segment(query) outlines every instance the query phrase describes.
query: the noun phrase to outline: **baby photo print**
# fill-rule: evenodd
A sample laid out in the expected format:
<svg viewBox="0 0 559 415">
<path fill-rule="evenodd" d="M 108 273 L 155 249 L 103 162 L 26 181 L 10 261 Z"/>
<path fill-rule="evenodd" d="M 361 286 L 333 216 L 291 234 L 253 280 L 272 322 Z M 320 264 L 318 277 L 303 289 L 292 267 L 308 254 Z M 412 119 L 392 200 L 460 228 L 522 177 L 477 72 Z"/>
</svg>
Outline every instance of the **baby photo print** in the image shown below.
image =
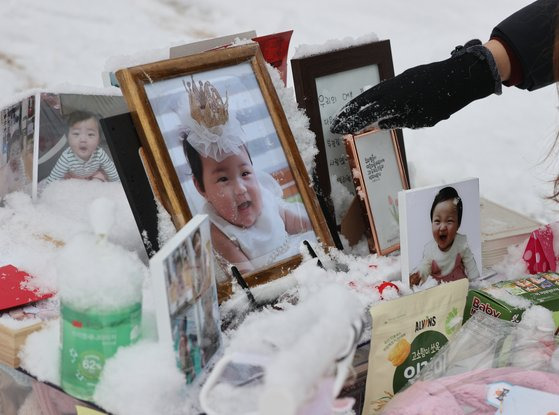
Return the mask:
<svg viewBox="0 0 559 415">
<path fill-rule="evenodd" d="M 75 94 L 40 93 L 40 112 L 37 179 L 37 188 L 39 192 L 46 186 L 55 181 L 67 179 L 94 180 L 105 182 L 120 182 L 119 177 L 108 148 L 106 141 L 99 123 L 99 119 L 127 111 L 126 105 L 123 98 L 118 96 Z"/>
<path fill-rule="evenodd" d="M 429 278 L 439 282 L 446 282 L 464 278 L 471 280 L 478 279 L 481 274 L 481 247 L 480 224 L 479 180 L 475 178 L 444 185 L 432 186 L 403 191 L 398 193 L 400 214 L 402 278 L 412 286 L 424 284 Z"/>
</svg>

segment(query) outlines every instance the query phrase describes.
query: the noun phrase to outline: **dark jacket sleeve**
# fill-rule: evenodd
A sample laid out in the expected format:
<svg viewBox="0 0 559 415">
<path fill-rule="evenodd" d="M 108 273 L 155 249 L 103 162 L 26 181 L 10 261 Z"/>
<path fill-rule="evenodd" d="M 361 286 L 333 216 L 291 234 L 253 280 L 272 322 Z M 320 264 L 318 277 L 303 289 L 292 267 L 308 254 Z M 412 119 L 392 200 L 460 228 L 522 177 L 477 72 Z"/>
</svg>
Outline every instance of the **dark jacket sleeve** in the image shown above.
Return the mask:
<svg viewBox="0 0 559 415">
<path fill-rule="evenodd" d="M 538 0 L 513 14 L 496 26 L 492 31 L 491 38 L 496 38 L 506 43 L 507 49 L 512 51 L 521 67 L 523 77 L 521 82 L 516 86 L 521 89 L 534 90 L 548 85 L 554 82 L 553 65 L 553 49 L 557 19 L 556 18 L 559 0 Z"/>
</svg>

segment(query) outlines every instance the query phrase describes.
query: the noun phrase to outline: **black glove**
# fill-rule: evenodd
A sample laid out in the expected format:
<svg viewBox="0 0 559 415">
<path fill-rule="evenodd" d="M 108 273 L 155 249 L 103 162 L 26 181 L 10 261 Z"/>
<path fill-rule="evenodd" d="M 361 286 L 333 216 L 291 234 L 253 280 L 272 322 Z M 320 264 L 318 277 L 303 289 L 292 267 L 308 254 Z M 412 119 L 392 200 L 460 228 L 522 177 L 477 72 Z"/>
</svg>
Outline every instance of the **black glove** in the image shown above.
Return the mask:
<svg viewBox="0 0 559 415">
<path fill-rule="evenodd" d="M 483 46 L 479 40 L 472 40 L 461 46 L 456 47 L 447 60 L 414 67 L 393 78 L 386 80 L 367 90 L 346 104 L 335 117 L 331 127 L 332 133 L 354 133 L 377 124 L 382 129 L 398 128 L 402 127 L 413 128 L 429 127 L 445 119 L 471 102 L 494 93 L 501 94 L 501 82 L 494 58 L 489 50 Z"/>
</svg>

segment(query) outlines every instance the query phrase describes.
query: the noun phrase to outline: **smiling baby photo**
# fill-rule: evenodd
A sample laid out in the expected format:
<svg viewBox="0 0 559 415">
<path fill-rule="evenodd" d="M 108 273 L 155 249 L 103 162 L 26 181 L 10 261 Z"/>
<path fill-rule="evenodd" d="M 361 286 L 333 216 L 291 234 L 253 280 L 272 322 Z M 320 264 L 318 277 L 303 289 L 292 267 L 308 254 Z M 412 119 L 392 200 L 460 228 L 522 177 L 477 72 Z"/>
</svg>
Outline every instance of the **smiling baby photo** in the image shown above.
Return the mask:
<svg viewBox="0 0 559 415">
<path fill-rule="evenodd" d="M 302 240 L 316 241 L 316 236 L 292 171 L 250 64 L 242 63 L 237 65 L 164 80 L 146 85 L 146 92 L 191 213 L 204 213 L 210 217 L 212 242 L 220 265 L 226 269 L 234 264 L 242 274 L 249 274 L 275 265 L 298 254 Z"/>
<path fill-rule="evenodd" d="M 408 280 L 410 286 L 422 285 L 429 279 L 433 279 L 439 283 L 452 281 L 464 278 L 472 280 L 479 278 L 481 274 L 481 251 L 479 185 L 478 179 L 470 179 L 446 185 L 426 187 L 400 192 L 399 195 L 401 244 L 402 276 L 403 281 Z"/>
</svg>

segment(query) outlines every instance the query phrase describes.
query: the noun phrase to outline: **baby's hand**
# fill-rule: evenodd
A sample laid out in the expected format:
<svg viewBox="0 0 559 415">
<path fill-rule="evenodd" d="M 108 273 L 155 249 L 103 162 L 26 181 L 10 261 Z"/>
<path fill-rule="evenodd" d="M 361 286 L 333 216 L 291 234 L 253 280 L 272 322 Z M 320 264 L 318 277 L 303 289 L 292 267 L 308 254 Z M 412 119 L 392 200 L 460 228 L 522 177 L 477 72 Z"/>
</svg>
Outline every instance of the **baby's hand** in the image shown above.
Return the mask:
<svg viewBox="0 0 559 415">
<path fill-rule="evenodd" d="M 103 182 L 107 181 L 107 179 L 104 173 L 100 170 L 99 170 L 93 174 L 90 178 L 90 180 L 98 180 Z"/>
<path fill-rule="evenodd" d="M 419 285 L 421 281 L 421 277 L 418 271 L 414 272 L 415 273 L 410 274 L 409 279 L 410 286 Z"/>
</svg>

